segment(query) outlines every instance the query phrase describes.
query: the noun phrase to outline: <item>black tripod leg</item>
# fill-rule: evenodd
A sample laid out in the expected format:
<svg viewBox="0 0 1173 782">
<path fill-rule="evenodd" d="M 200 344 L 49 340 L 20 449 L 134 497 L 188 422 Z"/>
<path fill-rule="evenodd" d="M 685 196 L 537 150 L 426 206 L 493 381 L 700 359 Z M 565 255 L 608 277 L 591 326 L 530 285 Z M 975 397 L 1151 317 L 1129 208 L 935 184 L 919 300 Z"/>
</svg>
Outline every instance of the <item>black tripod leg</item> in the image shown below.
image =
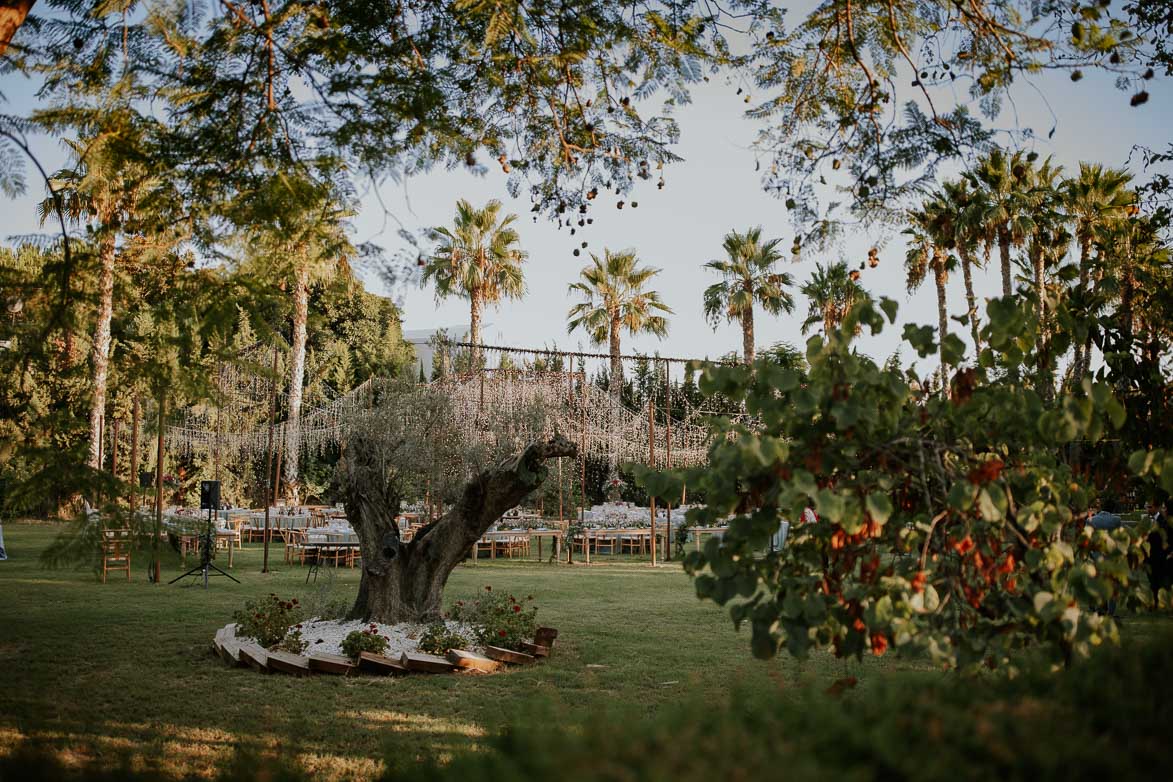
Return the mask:
<svg viewBox="0 0 1173 782">
<path fill-rule="evenodd" d="M 223 576 L 227 577 L 232 580 L 236 583 L 240 584 L 241 582 L 231 575 L 222 570 L 215 565 L 209 564 L 208 567 Z"/>
</svg>

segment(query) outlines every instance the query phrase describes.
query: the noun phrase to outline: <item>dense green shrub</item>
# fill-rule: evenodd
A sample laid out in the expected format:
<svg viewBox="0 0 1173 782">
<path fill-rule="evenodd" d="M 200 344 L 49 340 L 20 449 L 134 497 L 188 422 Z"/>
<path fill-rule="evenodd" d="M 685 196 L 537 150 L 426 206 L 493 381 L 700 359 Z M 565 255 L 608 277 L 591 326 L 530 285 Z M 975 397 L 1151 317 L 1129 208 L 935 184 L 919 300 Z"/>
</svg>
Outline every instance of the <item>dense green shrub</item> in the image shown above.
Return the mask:
<svg viewBox="0 0 1173 782">
<path fill-rule="evenodd" d="M 1062 665 L 1120 637 L 1115 620 L 1103 607 L 1152 605 L 1152 596 L 1138 568 L 1146 528 L 1095 531 L 1085 523 L 1095 490 L 1060 454 L 1075 441 L 1088 449 L 1123 426 L 1127 414 L 1109 383 L 1085 377 L 1079 389 L 1050 398 L 1022 380 L 1036 364 L 1040 325 L 1029 301 L 991 299 L 976 367 L 963 367 L 964 344 L 953 334 L 939 347 L 931 328 L 905 325 L 904 338 L 922 357 L 939 350 L 947 367 L 956 367 L 949 393 L 934 393 L 895 365 L 880 366 L 855 349 L 856 334 L 866 326 L 874 334 L 896 319 L 896 303 L 887 298 L 856 306 L 838 329 L 808 341 L 806 373 L 760 361 L 753 367 L 707 365 L 701 378 L 701 391 L 741 401 L 758 425 L 714 416 L 707 464 L 666 474 L 641 469 L 640 480 L 658 497 L 679 497 L 682 485 L 705 492 L 707 505 L 688 511 L 688 524 L 728 523 L 727 533 L 684 557 L 699 597 L 727 606 L 735 625 L 750 624 L 753 655 L 766 659 L 784 650 L 801 659 L 817 648 L 845 657 L 897 652 L 928 656 L 945 668 L 1013 667 L 1021 647 L 1038 646 Z M 818 514 L 815 522 L 792 525 L 785 550 L 763 554 L 782 519 L 799 520 L 808 506 Z"/>
<path fill-rule="evenodd" d="M 420 651 L 432 654 L 442 655 L 452 649 L 467 649 L 470 640 L 458 632 L 450 630 L 444 622 L 437 622 L 430 625 L 421 637 L 418 644 Z"/>
<path fill-rule="evenodd" d="M 295 597 L 288 601 L 283 600 L 275 594 L 271 593 L 262 599 L 247 601 L 243 609 L 236 612 L 234 616 L 237 624 L 236 635 L 240 637 L 248 637 L 256 639 L 259 644 L 269 649 L 276 649 L 298 653 L 304 651 L 306 645 L 301 636 L 301 624 L 304 616 L 298 601 Z"/>
<path fill-rule="evenodd" d="M 388 643 L 388 639 L 378 633 L 378 626 L 372 622 L 367 629 L 353 631 L 346 636 L 341 645 L 341 649 L 344 655 L 354 660 L 358 659 L 362 652 L 367 652 L 382 655 L 386 650 Z"/>
<path fill-rule="evenodd" d="M 522 642 L 532 641 L 537 626 L 536 619 L 537 610 L 531 595 L 519 601 L 515 596 L 493 591 L 491 586 L 486 585 L 484 594 L 475 600 L 467 601 L 459 600 L 454 603 L 449 614 L 451 618 L 475 626 L 476 641 L 483 646 L 489 645 L 518 650 Z"/>
</svg>

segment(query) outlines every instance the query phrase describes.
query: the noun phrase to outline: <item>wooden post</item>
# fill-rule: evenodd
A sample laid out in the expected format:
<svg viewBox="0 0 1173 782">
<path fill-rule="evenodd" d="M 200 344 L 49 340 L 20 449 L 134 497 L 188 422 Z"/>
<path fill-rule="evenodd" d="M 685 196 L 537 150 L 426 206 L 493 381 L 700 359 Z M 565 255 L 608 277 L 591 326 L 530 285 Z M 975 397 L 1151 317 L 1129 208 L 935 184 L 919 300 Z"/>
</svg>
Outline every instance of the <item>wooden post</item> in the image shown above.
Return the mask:
<svg viewBox="0 0 1173 782">
<path fill-rule="evenodd" d="M 584 539 L 584 548 L 587 563 L 589 564 L 589 540 L 585 530 L 585 505 L 586 501 L 585 486 L 586 438 L 586 380 L 585 366 L 580 379 L 581 387 L 580 399 L 581 407 L 580 458 L 580 492 L 581 496 L 580 517 L 580 525 L 583 529 Z M 573 540 L 568 548 L 572 560 Z"/>
<path fill-rule="evenodd" d="M 274 485 L 273 496 L 274 502 L 280 495 L 281 491 L 282 460 L 285 456 L 284 447 L 287 435 L 287 421 L 282 426 L 282 437 L 277 446 L 276 464 L 276 468 L 273 485 Z"/>
<path fill-rule="evenodd" d="M 654 394 L 649 394 L 648 407 L 649 437 L 649 468 L 655 469 L 655 452 L 654 433 L 655 423 L 654 419 L 655 409 Z M 649 496 L 649 500 L 651 524 L 651 564 L 655 568 L 657 557 L 657 538 L 656 533 L 657 529 L 655 500 L 654 496 Z"/>
<path fill-rule="evenodd" d="M 158 402 L 157 460 L 155 481 L 156 485 L 155 508 L 155 532 L 153 538 L 153 563 L 154 583 L 161 584 L 161 564 L 159 555 L 160 539 L 162 527 L 163 492 L 163 475 L 165 424 L 165 394 L 160 394 Z"/>
<path fill-rule="evenodd" d="M 665 417 L 666 451 L 665 469 L 670 471 L 672 467 L 671 440 L 671 422 L 672 414 L 669 369 L 670 364 L 665 362 Z M 664 561 L 672 560 L 672 506 L 670 501 L 666 501 L 666 549 L 664 553 Z"/>
<path fill-rule="evenodd" d="M 222 419 L 223 391 L 223 372 L 221 363 L 217 361 L 217 392 L 219 397 L 217 400 L 216 423 L 216 440 L 213 454 L 214 460 L 214 478 L 218 483 L 221 479 Z"/>
<path fill-rule="evenodd" d="M 140 405 L 140 397 L 135 393 L 132 404 L 132 428 L 130 462 L 131 512 L 133 516 L 137 512 L 138 506 L 139 463 Z"/>
<path fill-rule="evenodd" d="M 270 411 L 268 431 L 265 491 L 265 508 L 263 546 L 263 560 L 262 573 L 269 573 L 268 566 L 270 538 L 270 511 L 273 501 L 272 471 L 274 427 L 276 411 L 276 378 L 278 354 L 276 344 L 273 349 L 272 362 L 272 384 L 270 396 Z"/>
</svg>

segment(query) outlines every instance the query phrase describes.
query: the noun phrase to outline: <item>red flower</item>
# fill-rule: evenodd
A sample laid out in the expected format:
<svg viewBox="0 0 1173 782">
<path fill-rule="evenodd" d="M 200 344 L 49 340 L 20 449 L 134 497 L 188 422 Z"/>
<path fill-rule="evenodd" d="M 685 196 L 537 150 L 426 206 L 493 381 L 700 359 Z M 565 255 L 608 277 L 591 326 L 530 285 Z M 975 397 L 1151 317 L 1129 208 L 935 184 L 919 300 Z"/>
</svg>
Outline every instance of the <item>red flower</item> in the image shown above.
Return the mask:
<svg viewBox="0 0 1173 782">
<path fill-rule="evenodd" d="M 499 630 L 498 633 L 499 637 L 504 638 L 507 634 L 505 630 Z"/>
<path fill-rule="evenodd" d="M 971 537 L 969 535 L 953 544 L 953 546 L 959 555 L 964 556 L 975 547 L 975 545 Z"/>
<path fill-rule="evenodd" d="M 514 606 L 513 604 L 513 609 L 514 613 L 518 613 L 522 610 L 520 605 L 516 604 Z"/>
<path fill-rule="evenodd" d="M 877 656 L 882 656 L 885 652 L 888 646 L 888 639 L 882 634 L 877 633 L 872 635 L 871 640 L 871 646 L 873 654 Z"/>
<path fill-rule="evenodd" d="M 923 591 L 927 578 L 925 571 L 921 570 L 915 575 L 911 581 L 911 585 L 914 592 L 919 593 Z"/>
<path fill-rule="evenodd" d="M 853 627 L 857 632 L 863 632 L 866 630 L 866 626 L 861 619 L 857 618 L 854 620 Z"/>
</svg>

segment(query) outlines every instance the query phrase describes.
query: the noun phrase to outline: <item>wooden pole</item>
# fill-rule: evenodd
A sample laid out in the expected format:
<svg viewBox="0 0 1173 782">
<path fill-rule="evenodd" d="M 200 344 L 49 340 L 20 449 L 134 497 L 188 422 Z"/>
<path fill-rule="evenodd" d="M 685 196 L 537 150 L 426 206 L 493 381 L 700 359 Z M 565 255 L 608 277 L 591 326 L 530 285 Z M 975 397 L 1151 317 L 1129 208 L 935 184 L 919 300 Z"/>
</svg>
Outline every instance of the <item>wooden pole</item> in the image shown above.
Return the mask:
<svg viewBox="0 0 1173 782">
<path fill-rule="evenodd" d="M 589 565 L 589 542 L 585 532 L 585 505 L 586 501 L 585 484 L 586 438 L 586 408 L 585 365 L 581 376 L 580 399 L 581 412 L 580 421 L 580 451 L 579 455 L 580 475 L 580 503 L 579 516 L 580 526 L 583 530 L 584 538 L 584 550 L 586 554 L 586 559 Z M 568 561 L 573 561 L 573 539 L 568 547 Z"/>
<path fill-rule="evenodd" d="M 285 457 L 284 446 L 286 439 L 288 421 L 282 425 L 282 437 L 277 446 L 276 464 L 276 468 L 273 485 L 274 485 L 273 497 L 274 503 L 281 494 L 281 486 L 282 462 Z"/>
<path fill-rule="evenodd" d="M 559 502 L 559 522 L 562 522 L 564 518 L 563 483 L 562 457 L 559 457 L 557 462 L 558 466 L 558 476 L 559 488 L 558 492 Z"/>
<path fill-rule="evenodd" d="M 273 493 L 272 474 L 274 427 L 276 411 L 276 395 L 277 347 L 274 345 L 272 359 L 272 383 L 270 397 L 270 410 L 267 445 L 267 457 L 265 477 L 265 506 L 262 573 L 268 573 L 269 548 L 270 540 L 270 511 L 273 501 Z"/>
<path fill-rule="evenodd" d="M 214 478 L 218 483 L 221 479 L 222 445 L 222 416 L 223 394 L 223 371 L 221 363 L 217 361 L 217 390 L 218 396 L 216 414 L 216 438 L 214 452 Z"/>
<path fill-rule="evenodd" d="M 654 394 L 649 394 L 648 407 L 649 437 L 649 468 L 655 469 L 655 444 L 654 439 L 655 419 L 655 407 Z M 651 527 L 651 563 L 654 568 L 656 564 L 657 556 L 657 538 L 656 509 L 654 496 L 649 496 L 649 500 Z"/>
<path fill-rule="evenodd" d="M 155 532 L 153 538 L 153 581 L 158 585 L 161 581 L 161 565 L 159 553 L 160 539 L 162 528 L 163 494 L 163 476 L 165 424 L 165 394 L 160 394 L 158 404 L 157 458 L 155 482 Z"/>
<path fill-rule="evenodd" d="M 140 421 L 141 405 L 139 396 L 135 394 L 132 404 L 132 429 L 131 442 L 130 465 L 131 510 L 132 516 L 136 513 L 138 508 L 139 468 L 139 449 Z"/>
<path fill-rule="evenodd" d="M 672 418 L 671 391 L 669 372 L 669 366 L 665 363 L 665 417 L 666 451 L 665 469 L 670 471 L 672 467 L 671 436 L 671 422 Z M 667 526 L 666 531 L 666 549 L 664 553 L 665 562 L 672 559 L 672 503 L 667 500 L 666 505 Z"/>
</svg>

